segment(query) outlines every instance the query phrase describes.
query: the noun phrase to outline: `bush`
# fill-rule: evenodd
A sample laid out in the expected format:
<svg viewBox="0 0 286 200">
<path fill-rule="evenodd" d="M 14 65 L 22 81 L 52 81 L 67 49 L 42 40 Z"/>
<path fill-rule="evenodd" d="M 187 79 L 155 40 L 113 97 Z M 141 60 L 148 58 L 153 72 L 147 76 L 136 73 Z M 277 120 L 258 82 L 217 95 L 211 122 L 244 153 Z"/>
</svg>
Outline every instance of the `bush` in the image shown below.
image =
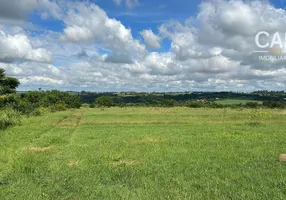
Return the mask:
<svg viewBox="0 0 286 200">
<path fill-rule="evenodd" d="M 112 97 L 108 96 L 102 96 L 98 98 L 97 98 L 95 102 L 95 104 L 99 107 L 111 107 L 115 105 L 114 103 L 114 99 Z"/>
<path fill-rule="evenodd" d="M 249 102 L 245 104 L 245 107 L 248 108 L 259 108 L 260 105 L 256 102 Z"/>
<path fill-rule="evenodd" d="M 59 103 L 55 104 L 55 105 L 51 107 L 51 111 L 53 112 L 60 111 L 64 111 L 68 109 L 68 105 L 64 103 Z"/>
<path fill-rule="evenodd" d="M 95 108 L 96 107 L 94 103 L 93 103 L 88 106 L 91 108 Z"/>
<path fill-rule="evenodd" d="M 34 104 L 26 101 L 22 101 L 20 102 L 19 103 L 19 104 L 13 106 L 13 109 L 17 110 L 19 112 L 24 115 L 30 115 L 37 109 L 37 105 Z"/>
<path fill-rule="evenodd" d="M 249 123 L 247 124 L 252 125 L 258 126 L 259 125 L 260 125 L 262 120 L 264 120 L 268 119 L 272 117 L 270 113 L 269 112 L 265 112 L 260 110 L 254 110 L 256 111 L 251 111 L 249 115 Z"/>
<path fill-rule="evenodd" d="M 81 105 L 81 108 L 89 108 L 91 106 L 89 104 L 85 103 Z"/>
<path fill-rule="evenodd" d="M 263 106 L 268 108 L 275 109 L 273 108 L 281 109 L 285 109 L 286 107 L 286 102 L 282 101 L 264 101 L 263 104 Z"/>
<path fill-rule="evenodd" d="M 0 129 L 2 129 L 2 130 L 14 125 L 20 124 L 21 120 L 20 113 L 19 113 L 16 111 L 10 108 L 6 108 L 8 109 L 2 110 L 0 112 Z"/>
<path fill-rule="evenodd" d="M 36 108 L 31 114 L 31 115 L 36 116 L 41 116 L 47 113 L 50 113 L 51 111 L 51 109 L 50 108 L 40 107 L 38 108 Z"/>
</svg>

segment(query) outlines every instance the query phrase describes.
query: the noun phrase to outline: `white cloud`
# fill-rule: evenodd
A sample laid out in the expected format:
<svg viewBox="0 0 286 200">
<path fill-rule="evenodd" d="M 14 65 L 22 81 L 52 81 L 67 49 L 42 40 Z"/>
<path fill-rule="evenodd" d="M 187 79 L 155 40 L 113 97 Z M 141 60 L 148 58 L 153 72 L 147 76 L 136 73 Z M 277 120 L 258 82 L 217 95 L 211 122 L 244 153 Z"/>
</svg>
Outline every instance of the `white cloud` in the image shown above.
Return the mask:
<svg viewBox="0 0 286 200">
<path fill-rule="evenodd" d="M 52 60 L 52 54 L 48 51 L 46 49 L 40 48 L 33 48 L 29 39 L 25 34 L 8 35 L 6 34 L 2 31 L 0 31 L 0 59 L 3 60 L 16 60 L 18 59 L 27 60 L 39 62 L 51 62 Z"/>
<path fill-rule="evenodd" d="M 161 43 L 161 38 L 157 35 L 154 34 L 152 30 L 148 29 L 150 30 L 144 30 L 140 32 L 140 33 L 148 47 L 155 49 L 157 49 L 161 47 L 160 41 Z"/>
<path fill-rule="evenodd" d="M 78 42 L 92 41 L 94 39 L 94 35 L 92 31 L 88 28 L 87 27 L 83 27 L 75 25 L 72 25 L 65 28 L 64 32 L 65 36 L 62 38 L 67 41 Z"/>
<path fill-rule="evenodd" d="M 65 6 L 56 1 L 39 0 L 39 10 L 43 11 L 42 18 L 50 17 L 58 20 L 62 20 L 66 27 L 61 33 L 47 30 L 38 35 L 28 36 L 29 32 L 15 24 L 10 27 L 0 25 L 0 55 L 0 68 L 6 69 L 8 75 L 18 77 L 22 82 L 22 88 L 37 88 L 41 86 L 75 90 L 120 91 L 125 90 L 148 91 L 214 90 L 242 90 L 249 91 L 259 89 L 285 89 L 286 81 L 286 61 L 259 61 L 257 56 L 251 52 L 256 48 L 254 41 L 255 34 L 259 31 L 264 30 L 271 32 L 286 32 L 286 12 L 282 9 L 278 9 L 267 3 L 260 1 L 240 1 L 209 0 L 201 3 L 198 14 L 182 23 L 174 20 L 160 25 L 158 35 L 154 34 L 155 30 L 142 30 L 140 33 L 148 47 L 155 48 L 160 48 L 162 40 L 170 40 L 171 46 L 163 52 L 148 52 L 143 44 L 133 37 L 131 29 L 125 26 L 118 20 L 109 18 L 103 9 L 90 2 L 68 2 Z M 113 0 L 118 4 L 124 3 L 130 7 L 138 5 L 139 1 L 131 1 Z M 51 51 L 56 63 L 42 63 L 52 61 Z"/>
<path fill-rule="evenodd" d="M 153 75 L 166 75 L 171 76 L 179 74 L 182 72 L 182 67 L 179 63 L 174 60 L 174 56 L 170 53 L 162 53 L 160 54 L 156 52 L 151 52 L 146 58 L 144 63 L 146 66 L 146 67 L 150 69 L 150 74 Z"/>
<path fill-rule="evenodd" d="M 274 73 L 273 70 L 278 70 L 285 69 L 285 62 L 262 62 L 258 60 L 258 55 L 251 52 L 256 48 L 254 41 L 255 34 L 261 30 L 272 31 L 284 31 L 286 23 L 285 19 L 286 15 L 285 10 L 275 8 L 269 4 L 258 1 L 245 2 L 241 1 L 228 1 L 218 0 L 216 1 L 206 1 L 200 5 L 200 10 L 196 18 L 187 20 L 184 24 L 174 21 L 160 25 L 159 30 L 161 35 L 171 40 L 171 50 L 175 55 L 175 60 L 185 67 L 186 65 L 189 73 L 185 73 L 185 79 L 193 78 L 193 80 L 205 81 L 217 79 L 224 79 L 225 81 L 231 78 L 235 78 L 238 80 L 245 80 L 260 79 L 264 81 L 279 77 L 283 77 L 283 73 Z M 246 86 L 250 82 L 244 82 Z M 187 75 L 193 72 L 193 75 Z M 240 16 L 242 12 L 244 15 Z"/>
<path fill-rule="evenodd" d="M 62 19 L 64 14 L 63 15 L 63 10 L 61 9 L 57 3 L 49 0 L 38 0 L 38 11 L 40 12 L 41 18 L 46 19 L 50 17 L 54 18 L 55 19 Z"/>
<path fill-rule="evenodd" d="M 4 63 L 0 63 L 0 67 L 6 70 L 6 72 L 10 75 L 18 77 L 22 77 L 43 76 L 53 78 L 57 78 L 61 79 L 65 76 L 60 69 L 50 64 L 44 63 L 24 62 L 19 64 L 11 63 L 13 64 Z"/>
<path fill-rule="evenodd" d="M 84 4 L 78 3 L 71 7 L 70 7 L 66 17 L 65 17 L 64 21 L 67 27 L 64 30 L 64 34 L 61 39 L 67 42 L 99 42 L 102 46 L 102 47 L 110 50 L 115 53 L 131 54 L 135 56 L 144 56 L 146 53 L 145 46 L 139 43 L 139 41 L 134 39 L 131 33 L 131 30 L 126 28 L 121 22 L 114 19 L 109 18 L 103 10 L 94 4 Z"/>
<path fill-rule="evenodd" d="M 42 76 L 33 76 L 29 77 L 24 77 L 19 79 L 20 83 L 24 85 L 24 86 L 27 85 L 33 85 L 44 86 L 48 86 L 50 87 L 56 85 L 62 85 L 63 83 L 63 81 Z"/>
</svg>

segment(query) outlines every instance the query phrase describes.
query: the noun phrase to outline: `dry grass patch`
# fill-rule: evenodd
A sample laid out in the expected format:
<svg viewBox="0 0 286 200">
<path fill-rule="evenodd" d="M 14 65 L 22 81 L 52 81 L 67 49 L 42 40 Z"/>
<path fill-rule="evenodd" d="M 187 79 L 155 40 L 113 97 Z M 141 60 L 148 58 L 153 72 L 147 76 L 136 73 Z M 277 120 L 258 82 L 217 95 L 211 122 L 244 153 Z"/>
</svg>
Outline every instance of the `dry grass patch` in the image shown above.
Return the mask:
<svg viewBox="0 0 286 200">
<path fill-rule="evenodd" d="M 56 148 L 54 147 L 30 147 L 25 150 L 28 152 L 42 152 L 52 150 Z"/>
<path fill-rule="evenodd" d="M 119 160 L 121 161 L 112 162 L 111 165 L 114 166 L 130 166 L 137 165 L 140 163 L 138 161 L 134 160 Z"/>
<path fill-rule="evenodd" d="M 80 160 L 74 160 L 70 161 L 67 165 L 70 166 L 76 166 L 80 164 Z"/>
</svg>

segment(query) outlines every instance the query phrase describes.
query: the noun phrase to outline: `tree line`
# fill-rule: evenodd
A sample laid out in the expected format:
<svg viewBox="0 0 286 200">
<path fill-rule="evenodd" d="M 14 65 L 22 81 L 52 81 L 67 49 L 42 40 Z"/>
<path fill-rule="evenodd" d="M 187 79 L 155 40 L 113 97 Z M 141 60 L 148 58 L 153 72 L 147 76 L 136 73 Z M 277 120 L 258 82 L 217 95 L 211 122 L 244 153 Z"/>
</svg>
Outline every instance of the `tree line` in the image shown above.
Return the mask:
<svg viewBox="0 0 286 200">
<path fill-rule="evenodd" d="M 82 104 L 81 100 L 79 96 L 69 92 L 63 92 L 55 90 L 49 91 L 30 91 L 22 94 L 16 93 L 16 89 L 20 84 L 19 80 L 11 77 L 7 77 L 4 69 L 0 69 L 0 125 L 0 130 L 16 124 L 20 122 L 21 116 L 37 116 L 49 112 L 63 111 L 69 109 L 76 109 L 80 108 Z"/>
<path fill-rule="evenodd" d="M 95 108 L 96 107 L 110 107 L 141 106 L 164 107 L 173 107 L 178 106 L 194 108 L 224 108 L 228 107 L 233 108 L 277 108 L 282 109 L 286 108 L 286 93 L 283 91 L 258 91 L 250 93 L 222 92 L 197 92 L 157 93 L 156 92 L 150 93 L 143 92 L 139 93 L 134 92 L 104 93 L 87 92 L 83 91 L 79 93 L 75 92 L 64 92 L 56 90 L 46 91 L 30 91 L 21 93 L 17 93 L 16 90 L 20 83 L 16 78 L 7 77 L 4 69 L 0 69 L 0 129 L 16 124 L 20 121 L 18 117 L 25 116 L 35 116 L 50 112 L 63 111 L 69 109 L 79 109 L 83 104 L 87 107 Z M 246 99 L 251 101 L 244 104 L 224 105 L 216 102 L 217 99 L 228 99 Z M 257 101 L 263 102 L 259 104 Z"/>
<path fill-rule="evenodd" d="M 135 106 L 166 107 L 174 107 L 178 106 L 179 107 L 202 108 L 261 108 L 282 109 L 286 108 L 286 101 L 264 101 L 260 103 L 256 101 L 251 101 L 246 103 L 230 104 L 226 104 L 226 105 L 218 103 L 214 100 L 191 100 L 177 101 L 173 99 L 167 99 L 163 97 L 159 97 L 149 96 L 148 100 L 142 101 L 138 101 L 132 102 L 124 100 L 124 97 L 116 96 L 101 96 L 96 98 L 95 102 L 88 104 L 90 108 L 99 107 L 122 107 Z"/>
</svg>

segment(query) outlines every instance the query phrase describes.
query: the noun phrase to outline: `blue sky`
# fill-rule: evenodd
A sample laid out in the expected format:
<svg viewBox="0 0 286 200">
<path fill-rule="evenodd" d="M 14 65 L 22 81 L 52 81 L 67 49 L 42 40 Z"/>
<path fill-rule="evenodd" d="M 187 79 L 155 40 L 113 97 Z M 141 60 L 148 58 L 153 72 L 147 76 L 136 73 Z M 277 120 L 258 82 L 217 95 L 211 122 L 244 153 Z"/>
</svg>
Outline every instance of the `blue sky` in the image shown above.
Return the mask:
<svg viewBox="0 0 286 200">
<path fill-rule="evenodd" d="M 171 20 L 176 20 L 182 23 L 187 19 L 191 17 L 195 17 L 199 10 L 199 5 L 204 1 L 200 0 L 155 0 L 145 0 L 137 6 L 131 9 L 124 5 L 124 2 L 120 5 L 115 4 L 113 0 L 90 0 L 89 2 L 96 4 L 104 10 L 110 18 L 115 18 L 120 21 L 128 28 L 131 28 L 133 36 L 138 40 L 142 41 L 142 37 L 140 35 L 140 31 L 146 29 L 151 29 L 154 33 L 158 34 L 158 26 Z M 35 25 L 45 29 L 51 30 L 59 32 L 63 30 L 65 26 L 63 22 L 59 20 L 50 19 L 46 20 L 42 20 L 38 13 L 33 13 L 35 14 L 31 14 L 28 20 Z M 165 52 L 169 51 L 171 42 L 167 39 L 162 41 L 161 48 L 155 51 L 161 52 Z M 285 0 L 273 0 L 268 2 L 277 8 L 285 8 Z M 149 51 L 153 51 L 150 48 Z M 84 2 L 83 0 L 78 1 Z"/>
<path fill-rule="evenodd" d="M 45 89 L 107 91 L 227 91 L 279 90 L 284 89 L 286 84 L 286 61 L 262 61 L 258 59 L 259 55 L 253 53 L 257 48 L 254 41 L 257 33 L 261 31 L 269 31 L 270 35 L 276 32 L 286 32 L 286 13 L 284 0 L 274 0 L 270 2 L 262 0 L 171 0 L 167 1 L 159 0 L 92 0 L 88 1 L 74 0 L 0 0 L 0 68 L 4 68 L 9 76 L 17 77 L 21 82 L 20 90 L 32 90 L 40 87 Z"/>
<path fill-rule="evenodd" d="M 170 20 L 175 20 L 179 21 L 183 23 L 184 21 L 192 16 L 195 16 L 198 11 L 198 6 L 203 1 L 199 0 L 167 0 L 169 1 L 159 0 L 155 1 L 151 0 L 146 0 L 139 5 L 131 9 L 123 4 L 118 6 L 111 0 L 89 0 L 94 3 L 103 9 L 107 13 L 110 18 L 115 18 L 120 21 L 127 27 L 131 27 L 133 36 L 141 41 L 140 31 L 146 29 L 152 29 L 154 33 L 158 33 L 157 27 L 161 24 L 169 21 Z M 42 20 L 38 13 L 30 14 L 28 21 L 32 22 L 33 24 L 42 28 L 61 32 L 66 26 L 59 20 L 50 19 L 46 20 Z M 170 41 L 164 40 L 162 44 L 162 48 L 157 51 L 161 52 L 168 51 L 170 47 Z"/>
<path fill-rule="evenodd" d="M 155 0 L 144 0 L 140 5 L 135 7 L 136 8 L 131 9 L 123 5 L 118 6 L 111 0 L 89 0 L 105 10 L 109 17 L 115 18 L 121 21 L 124 25 L 128 27 L 132 27 L 134 34 L 138 36 L 138 32 L 143 29 L 150 28 L 156 31 L 157 26 L 164 22 L 174 19 L 182 22 L 191 16 L 195 16 L 198 12 L 198 6 L 204 1 L 200 0 Z M 32 14 L 28 20 L 35 24 L 41 27 L 46 28 L 57 31 L 63 30 L 64 26 L 65 25 L 58 20 L 43 20 L 36 14 Z M 286 5 L 285 0 L 272 0 L 267 2 L 269 2 L 277 8 L 285 8 Z"/>
</svg>

